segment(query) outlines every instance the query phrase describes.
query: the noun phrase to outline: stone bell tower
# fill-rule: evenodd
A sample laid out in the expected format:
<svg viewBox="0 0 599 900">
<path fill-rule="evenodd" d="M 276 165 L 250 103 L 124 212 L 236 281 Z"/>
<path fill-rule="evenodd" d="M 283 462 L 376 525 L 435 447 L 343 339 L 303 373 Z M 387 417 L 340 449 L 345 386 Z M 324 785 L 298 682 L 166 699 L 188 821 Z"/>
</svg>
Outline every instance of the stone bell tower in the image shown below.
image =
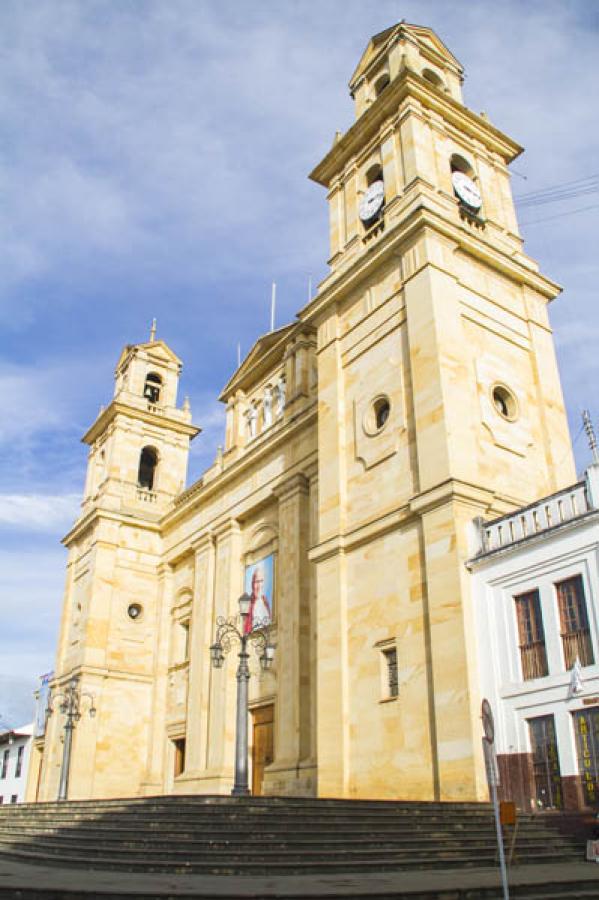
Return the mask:
<svg viewBox="0 0 599 900">
<path fill-rule="evenodd" d="M 88 466 L 81 516 L 64 540 L 68 552 L 67 575 L 54 688 L 59 691 L 70 677 L 78 675 L 81 689 L 94 695 L 98 712 L 93 721 L 84 717 L 75 732 L 69 791 L 70 798 L 97 796 L 126 796 L 136 792 L 143 779 L 150 722 L 158 609 L 162 575 L 161 562 L 162 542 L 159 521 L 185 484 L 189 442 L 200 430 L 192 425 L 189 403 L 177 408 L 177 389 L 182 363 L 164 342 L 156 339 L 153 327 L 150 342 L 125 346 L 116 368 L 114 397 L 82 439 L 90 446 Z M 49 719 L 42 764 L 39 800 L 55 799 L 61 755 L 59 715 Z"/>
<path fill-rule="evenodd" d="M 181 362 L 165 343 L 152 337 L 148 343 L 125 346 L 116 367 L 114 397 L 108 407 L 102 409 L 96 421 L 83 437 L 90 449 L 84 500 L 84 511 L 96 505 L 106 509 L 144 511 L 144 515 L 161 514 L 185 485 L 189 440 L 199 432 L 191 423 L 191 414 L 186 400 L 182 408 L 177 408 L 177 393 Z"/>
<path fill-rule="evenodd" d="M 319 541 L 310 553 L 317 570 L 318 622 L 318 745 L 319 791 L 321 795 L 469 799 L 485 797 L 469 576 L 465 568 L 468 524 L 474 516 L 498 514 L 552 492 L 574 480 L 573 460 L 546 305 L 560 292 L 524 252 L 516 218 L 507 167 L 522 149 L 488 119 L 463 105 L 461 64 L 430 29 L 402 23 L 372 37 L 349 84 L 357 119 L 310 175 L 327 189 L 330 215 L 330 273 L 300 318 L 318 329 Z"/>
</svg>

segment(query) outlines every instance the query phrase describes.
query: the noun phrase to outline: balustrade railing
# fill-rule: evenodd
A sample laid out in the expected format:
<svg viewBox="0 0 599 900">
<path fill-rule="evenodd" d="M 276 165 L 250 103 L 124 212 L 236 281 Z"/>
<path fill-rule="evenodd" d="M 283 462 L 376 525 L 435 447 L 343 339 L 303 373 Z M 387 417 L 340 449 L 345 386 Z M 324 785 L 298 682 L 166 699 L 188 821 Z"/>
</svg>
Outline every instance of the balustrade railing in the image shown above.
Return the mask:
<svg viewBox="0 0 599 900">
<path fill-rule="evenodd" d="M 157 503 L 158 498 L 158 494 L 151 490 L 143 488 L 137 488 L 137 499 L 143 502 L 150 503 Z"/>
<path fill-rule="evenodd" d="M 536 641 L 529 644 L 520 645 L 521 660 L 523 679 L 528 680 L 546 676 L 548 673 L 546 650 L 544 641 Z"/>
<path fill-rule="evenodd" d="M 589 511 L 589 506 L 585 489 L 585 482 L 581 482 L 550 496 L 545 498 L 536 503 L 481 525 L 482 551 L 484 553 L 504 547 L 575 518 Z"/>
<path fill-rule="evenodd" d="M 566 669 L 569 670 L 573 667 L 577 655 L 582 666 L 592 665 L 594 661 L 590 632 L 588 628 L 575 631 L 563 633 L 561 634 Z"/>
</svg>

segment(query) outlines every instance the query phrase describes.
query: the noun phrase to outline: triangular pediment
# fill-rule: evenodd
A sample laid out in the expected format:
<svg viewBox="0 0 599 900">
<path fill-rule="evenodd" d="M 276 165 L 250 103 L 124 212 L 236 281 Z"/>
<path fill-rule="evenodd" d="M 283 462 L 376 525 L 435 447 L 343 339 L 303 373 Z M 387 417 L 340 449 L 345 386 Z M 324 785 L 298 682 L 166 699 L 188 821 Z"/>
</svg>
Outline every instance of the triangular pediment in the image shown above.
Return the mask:
<svg viewBox="0 0 599 900">
<path fill-rule="evenodd" d="M 250 385 L 261 377 L 266 369 L 275 367 L 283 356 L 285 344 L 293 329 L 297 327 L 296 323 L 292 323 L 263 335 L 258 339 L 222 391 L 219 400 L 226 401 L 236 390 L 241 389 L 247 390 Z"/>
<path fill-rule="evenodd" d="M 390 41 L 391 37 L 397 30 L 399 26 L 395 25 L 379 33 L 371 38 L 350 80 L 350 87 L 355 83 L 368 68 L 373 58 L 377 55 L 381 45 Z"/>
<path fill-rule="evenodd" d="M 423 46 L 445 58 L 447 62 L 461 70 L 462 66 L 457 59 L 449 50 L 432 29 L 425 27 L 402 22 L 379 33 L 371 38 L 350 80 L 350 89 L 352 89 L 369 68 L 374 59 L 378 57 L 391 43 L 397 36 L 401 36 L 402 32 L 414 38 Z"/>
<path fill-rule="evenodd" d="M 124 347 L 118 360 L 116 368 L 117 372 L 121 370 L 129 361 L 141 351 L 143 351 L 152 359 L 158 362 L 168 363 L 171 362 L 180 367 L 182 362 L 177 356 L 163 340 L 156 340 L 138 344 L 129 344 Z"/>
<path fill-rule="evenodd" d="M 404 24 L 405 30 L 413 34 L 420 42 L 445 58 L 448 62 L 457 67 L 461 70 L 463 68 L 460 62 L 431 28 L 421 26 Z"/>
</svg>

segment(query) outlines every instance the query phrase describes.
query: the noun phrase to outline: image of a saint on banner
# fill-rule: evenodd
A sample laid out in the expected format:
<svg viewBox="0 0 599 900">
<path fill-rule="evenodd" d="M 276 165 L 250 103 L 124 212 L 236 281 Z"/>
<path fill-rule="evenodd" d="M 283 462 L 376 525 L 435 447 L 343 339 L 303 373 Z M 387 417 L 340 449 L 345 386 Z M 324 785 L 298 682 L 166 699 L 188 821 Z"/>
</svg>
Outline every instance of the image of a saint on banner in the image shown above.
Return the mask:
<svg viewBox="0 0 599 900">
<path fill-rule="evenodd" d="M 246 566 L 245 577 L 245 590 L 251 597 L 250 609 L 245 623 L 244 632 L 249 634 L 254 628 L 264 625 L 270 625 L 272 621 L 273 609 L 274 563 L 274 555 L 271 554 L 253 564 Z"/>
</svg>

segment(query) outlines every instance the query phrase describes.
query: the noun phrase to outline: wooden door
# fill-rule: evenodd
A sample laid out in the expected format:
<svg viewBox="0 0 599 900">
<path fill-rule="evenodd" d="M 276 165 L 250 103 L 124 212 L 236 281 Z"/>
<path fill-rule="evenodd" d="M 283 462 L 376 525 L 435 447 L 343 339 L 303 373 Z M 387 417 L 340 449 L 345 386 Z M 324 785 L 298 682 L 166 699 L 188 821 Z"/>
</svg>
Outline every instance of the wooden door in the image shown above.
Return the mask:
<svg viewBox="0 0 599 900">
<path fill-rule="evenodd" d="M 263 780 L 265 767 L 273 762 L 274 756 L 273 727 L 274 723 L 274 704 L 269 704 L 252 710 L 253 734 L 252 767 L 252 795 L 257 796 L 262 795 Z"/>
</svg>

